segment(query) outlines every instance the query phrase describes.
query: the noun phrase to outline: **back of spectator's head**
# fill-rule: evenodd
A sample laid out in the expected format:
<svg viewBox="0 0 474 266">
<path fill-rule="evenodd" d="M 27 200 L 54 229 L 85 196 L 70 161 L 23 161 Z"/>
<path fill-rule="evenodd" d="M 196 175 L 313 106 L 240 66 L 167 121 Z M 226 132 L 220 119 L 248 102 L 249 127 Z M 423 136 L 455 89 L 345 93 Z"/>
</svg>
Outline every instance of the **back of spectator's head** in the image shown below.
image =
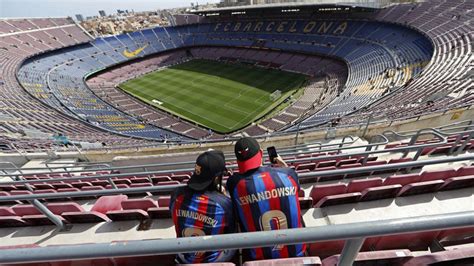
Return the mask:
<svg viewBox="0 0 474 266">
<path fill-rule="evenodd" d="M 221 178 L 223 174 L 227 172 L 225 164 L 225 159 L 224 154 L 220 151 L 214 150 L 210 150 L 212 151 L 207 151 L 199 155 L 196 161 L 194 173 L 193 174 L 188 182 L 188 186 L 192 189 L 198 191 L 202 191 L 207 189 L 211 187 L 211 186 L 217 178 Z"/>
<path fill-rule="evenodd" d="M 254 138 L 248 137 L 239 139 L 235 145 L 235 154 L 237 158 L 237 162 L 239 169 L 239 173 L 244 173 L 250 170 L 260 167 L 262 164 L 262 159 L 263 153 L 258 142 Z"/>
</svg>

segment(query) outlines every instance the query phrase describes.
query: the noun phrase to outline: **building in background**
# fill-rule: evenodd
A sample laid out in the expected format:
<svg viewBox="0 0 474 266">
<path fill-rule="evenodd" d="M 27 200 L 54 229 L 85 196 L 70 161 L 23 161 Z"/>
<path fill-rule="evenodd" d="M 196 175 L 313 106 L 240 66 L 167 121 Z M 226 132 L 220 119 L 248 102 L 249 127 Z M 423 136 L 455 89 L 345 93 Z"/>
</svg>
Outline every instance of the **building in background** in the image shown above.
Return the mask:
<svg viewBox="0 0 474 266">
<path fill-rule="evenodd" d="M 83 15 L 79 14 L 76 14 L 75 16 L 77 21 L 82 22 L 84 21 L 84 19 Z"/>
</svg>

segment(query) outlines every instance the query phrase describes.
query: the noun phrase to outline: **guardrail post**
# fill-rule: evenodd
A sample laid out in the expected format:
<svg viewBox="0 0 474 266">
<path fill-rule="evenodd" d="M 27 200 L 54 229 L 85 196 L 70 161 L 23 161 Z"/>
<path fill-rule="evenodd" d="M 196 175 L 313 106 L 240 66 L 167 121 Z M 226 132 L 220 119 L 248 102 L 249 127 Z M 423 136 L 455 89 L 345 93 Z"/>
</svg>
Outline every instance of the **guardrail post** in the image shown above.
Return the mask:
<svg viewBox="0 0 474 266">
<path fill-rule="evenodd" d="M 369 125 L 370 127 L 371 118 L 372 120 L 372 115 L 371 113 L 368 119 L 364 130 L 361 137 L 363 137 L 361 138 L 365 137 L 366 134 L 368 130 Z"/>
<path fill-rule="evenodd" d="M 62 221 L 61 219 L 60 219 L 55 215 L 43 204 L 39 201 L 40 200 L 35 199 L 30 202 L 35 206 L 35 207 L 57 226 L 60 230 L 65 229 L 65 225 Z"/>
<path fill-rule="evenodd" d="M 355 239 L 350 239 L 346 241 L 337 265 L 340 266 L 352 265 L 357 256 L 358 253 L 362 246 L 365 239 L 366 238 L 357 238 Z"/>
</svg>

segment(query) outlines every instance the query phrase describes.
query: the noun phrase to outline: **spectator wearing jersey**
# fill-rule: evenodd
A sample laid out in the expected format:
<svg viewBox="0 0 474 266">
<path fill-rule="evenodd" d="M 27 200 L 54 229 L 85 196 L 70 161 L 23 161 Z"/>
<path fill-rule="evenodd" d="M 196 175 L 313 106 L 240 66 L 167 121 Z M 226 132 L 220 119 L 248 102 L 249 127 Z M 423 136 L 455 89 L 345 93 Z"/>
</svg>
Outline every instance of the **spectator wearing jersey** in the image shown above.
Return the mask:
<svg viewBox="0 0 474 266">
<path fill-rule="evenodd" d="M 197 157 L 194 173 L 190 179 L 186 187 L 180 187 L 174 193 L 171 200 L 170 209 L 177 236 L 178 237 L 186 237 L 223 234 L 235 232 L 235 223 L 232 206 L 230 198 L 224 195 L 221 183 L 223 176 L 226 172 L 224 154 L 219 151 L 207 151 Z M 235 253 L 235 250 L 220 250 L 215 251 L 178 254 L 177 259 L 179 263 L 201 263 L 222 262 L 231 260 Z"/>
<path fill-rule="evenodd" d="M 286 163 L 278 156 L 273 163 L 276 167 L 266 167 L 262 166 L 262 160 L 263 152 L 255 139 L 246 137 L 239 140 L 235 146 L 235 151 L 239 172 L 232 175 L 228 180 L 226 185 L 232 199 L 233 204 L 240 226 L 242 232 L 266 231 L 282 229 L 299 228 L 303 227 L 303 223 L 300 208 L 298 197 L 299 186 L 297 174 L 293 169 L 286 167 Z M 285 258 L 305 256 L 306 244 L 298 244 L 296 245 L 278 245 L 269 247 L 250 249 L 248 254 L 252 260 Z"/>
</svg>

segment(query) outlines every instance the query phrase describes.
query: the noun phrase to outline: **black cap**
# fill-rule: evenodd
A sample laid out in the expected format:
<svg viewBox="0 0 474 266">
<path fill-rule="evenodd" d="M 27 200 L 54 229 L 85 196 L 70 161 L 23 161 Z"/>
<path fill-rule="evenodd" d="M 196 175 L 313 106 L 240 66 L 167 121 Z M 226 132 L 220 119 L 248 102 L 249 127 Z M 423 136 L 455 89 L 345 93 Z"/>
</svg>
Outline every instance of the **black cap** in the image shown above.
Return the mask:
<svg viewBox="0 0 474 266">
<path fill-rule="evenodd" d="M 244 173 L 249 170 L 254 169 L 260 166 L 262 162 L 262 157 L 260 151 L 260 146 L 258 142 L 253 138 L 249 137 L 239 139 L 235 145 L 235 153 L 240 173 Z"/>
<path fill-rule="evenodd" d="M 199 191 L 206 189 L 213 181 L 215 177 L 221 174 L 226 171 L 224 154 L 220 151 L 212 150 L 203 153 L 199 155 L 196 161 L 194 173 L 193 174 L 188 182 L 188 185 L 191 189 Z"/>
</svg>

